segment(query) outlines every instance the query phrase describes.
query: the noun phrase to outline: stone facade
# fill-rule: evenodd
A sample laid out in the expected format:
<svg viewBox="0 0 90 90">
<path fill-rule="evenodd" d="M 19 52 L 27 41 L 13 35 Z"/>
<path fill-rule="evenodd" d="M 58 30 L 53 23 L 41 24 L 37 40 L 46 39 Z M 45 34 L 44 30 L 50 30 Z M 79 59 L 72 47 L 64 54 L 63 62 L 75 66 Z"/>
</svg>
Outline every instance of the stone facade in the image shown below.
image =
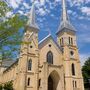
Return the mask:
<svg viewBox="0 0 90 90">
<path fill-rule="evenodd" d="M 38 33 L 39 31 L 37 27 L 33 27 L 37 25 L 36 24 L 32 25 L 35 18 L 34 9 L 34 5 L 33 7 L 31 17 L 30 19 L 33 18 L 33 21 L 28 20 L 30 21 L 27 23 L 31 25 L 27 25 L 25 29 L 26 29 L 23 40 L 23 44 L 21 45 L 20 56 L 18 60 L 17 60 L 7 67 L 6 68 L 3 64 L 3 60 L 1 63 L 0 61 L 0 83 L 3 84 L 9 81 L 12 81 L 13 83 L 14 90 L 84 90 L 82 72 L 81 74 L 81 69 L 79 57 L 78 49 L 76 41 L 76 32 L 72 30 L 70 30 L 70 28 L 63 27 L 62 30 L 58 31 L 57 36 L 57 41 L 55 41 L 51 35 L 49 35 L 39 42 L 38 41 Z"/>
<path fill-rule="evenodd" d="M 24 43 L 26 44 L 21 45 L 21 52 L 19 60 L 16 61 L 11 65 L 7 68 L 3 67 L 0 67 L 0 83 L 2 83 L 2 84 L 9 81 L 13 81 L 13 85 L 15 90 L 48 90 L 48 78 L 51 77 L 53 81 L 53 90 L 84 90 L 83 83 L 83 79 L 82 77 L 80 63 L 79 58 L 78 49 L 76 45 L 67 45 L 67 42 L 63 47 L 63 49 L 54 41 L 51 35 L 49 35 L 43 40 L 39 43 L 39 48 L 38 45 L 38 32 L 36 32 L 32 30 L 27 30 L 27 31 L 24 36 L 25 37 L 24 41 L 30 43 L 28 44 Z M 53 64 L 48 63 L 47 60 L 47 54 L 50 50 L 53 54 Z M 28 70 L 28 62 L 31 58 L 32 62 L 32 65 L 31 70 Z M 72 62 L 75 66 L 75 75 L 72 75 Z M 66 36 L 62 36 L 65 34 L 60 35 L 60 37 L 64 37 L 65 39 L 69 36 L 65 32 Z M 31 31 L 35 32 L 34 33 L 32 37 L 30 37 L 29 37 L 32 32 Z M 70 55 L 71 51 L 75 52 L 73 56 Z M 30 78 L 30 85 L 28 85 L 28 78 Z M 33 39 L 29 42 L 28 40 L 31 38 Z M 77 85 L 74 84 L 72 83 L 76 83 Z M 73 39 L 74 39 L 75 35 L 74 38 L 72 35 Z M 28 29 L 30 29 L 29 27 Z M 68 39 L 67 41 L 69 41 Z M 76 41 L 75 39 L 74 41 Z M 59 37 L 58 38 L 59 40 Z"/>
</svg>

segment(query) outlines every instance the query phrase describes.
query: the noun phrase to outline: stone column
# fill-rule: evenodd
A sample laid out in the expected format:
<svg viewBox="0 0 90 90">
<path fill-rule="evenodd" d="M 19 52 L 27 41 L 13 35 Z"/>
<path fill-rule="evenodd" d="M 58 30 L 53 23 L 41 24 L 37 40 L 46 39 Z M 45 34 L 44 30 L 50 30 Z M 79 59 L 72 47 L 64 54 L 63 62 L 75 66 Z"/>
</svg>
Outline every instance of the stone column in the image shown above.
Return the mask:
<svg viewBox="0 0 90 90">
<path fill-rule="evenodd" d="M 42 90 L 48 90 L 48 63 L 44 62 L 43 67 L 43 74 L 42 72 L 43 76 L 42 81 L 43 79 L 42 84 Z"/>
<path fill-rule="evenodd" d="M 17 84 L 18 83 L 17 85 L 18 87 L 17 86 L 18 90 L 25 90 L 25 75 L 22 71 L 21 73 L 20 71 L 19 76 Z"/>
</svg>

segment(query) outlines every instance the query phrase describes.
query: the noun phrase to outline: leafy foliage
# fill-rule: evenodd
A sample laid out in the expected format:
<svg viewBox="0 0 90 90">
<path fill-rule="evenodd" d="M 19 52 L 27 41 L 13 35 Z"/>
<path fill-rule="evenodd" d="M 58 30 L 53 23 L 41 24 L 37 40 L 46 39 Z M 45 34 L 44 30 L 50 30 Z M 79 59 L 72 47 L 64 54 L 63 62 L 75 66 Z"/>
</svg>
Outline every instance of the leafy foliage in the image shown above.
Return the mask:
<svg viewBox="0 0 90 90">
<path fill-rule="evenodd" d="M 0 90 L 4 89 L 3 88 L 3 87 L 0 83 Z"/>
<path fill-rule="evenodd" d="M 19 50 L 23 34 L 22 26 L 23 28 L 24 26 L 26 21 L 26 17 L 24 16 L 22 16 L 18 14 L 14 14 L 11 16 L 7 18 L 6 15 L 8 12 L 12 12 L 12 8 L 11 8 L 2 0 L 0 2 L 0 53 L 2 53 L 3 59 L 11 58 L 15 58 L 17 56 L 15 55 L 19 53 Z"/>
<path fill-rule="evenodd" d="M 11 8 L 8 8 L 7 4 L 3 1 L 5 0 L 0 0 L 0 17 L 5 17 L 5 16 L 7 12 L 11 10 Z M 5 13 L 5 12 L 6 12 L 6 13 Z"/>
<path fill-rule="evenodd" d="M 5 85 L 0 84 L 0 90 L 13 90 L 13 85 L 12 81 L 10 81 L 4 84 Z"/>
<path fill-rule="evenodd" d="M 12 81 L 5 83 L 4 88 L 6 90 L 13 90 L 13 85 Z"/>
<path fill-rule="evenodd" d="M 84 80 L 85 84 L 86 82 L 85 87 L 88 87 L 88 85 L 90 77 L 90 56 L 85 63 L 82 69 Z"/>
</svg>

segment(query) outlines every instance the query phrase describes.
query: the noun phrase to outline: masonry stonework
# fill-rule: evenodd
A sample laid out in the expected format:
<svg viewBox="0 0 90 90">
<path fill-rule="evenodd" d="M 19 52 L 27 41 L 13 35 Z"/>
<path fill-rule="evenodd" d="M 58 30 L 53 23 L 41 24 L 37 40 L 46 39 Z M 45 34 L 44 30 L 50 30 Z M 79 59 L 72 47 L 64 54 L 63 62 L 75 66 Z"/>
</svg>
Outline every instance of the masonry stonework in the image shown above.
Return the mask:
<svg viewBox="0 0 90 90">
<path fill-rule="evenodd" d="M 68 18 L 66 7 L 66 3 L 65 0 L 62 0 L 62 12 L 61 23 L 56 34 L 57 38 L 57 41 L 55 41 L 53 37 L 49 34 L 49 35 L 39 42 L 38 43 L 38 38 L 39 28 L 37 24 L 36 25 L 35 12 L 35 5 L 33 4 L 31 9 L 29 19 L 25 28 L 25 32 L 23 38 L 23 43 L 21 44 L 20 57 L 16 61 L 12 62 L 7 60 L 5 61 L 0 61 L 0 84 L 4 84 L 9 81 L 12 81 L 14 90 L 84 90 L 83 80 L 80 63 L 78 50 L 76 36 L 76 32 L 74 28 L 69 21 Z"/>
</svg>

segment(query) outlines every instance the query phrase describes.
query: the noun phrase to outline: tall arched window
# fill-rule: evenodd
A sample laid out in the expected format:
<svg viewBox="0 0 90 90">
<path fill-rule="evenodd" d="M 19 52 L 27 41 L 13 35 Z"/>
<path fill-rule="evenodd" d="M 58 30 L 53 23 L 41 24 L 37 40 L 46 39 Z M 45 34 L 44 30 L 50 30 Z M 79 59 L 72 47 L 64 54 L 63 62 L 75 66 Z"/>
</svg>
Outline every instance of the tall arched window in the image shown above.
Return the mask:
<svg viewBox="0 0 90 90">
<path fill-rule="evenodd" d="M 75 66 L 76 65 L 72 64 L 72 75 L 75 75 Z"/>
<path fill-rule="evenodd" d="M 60 38 L 60 40 L 60 46 L 62 43 Z"/>
<path fill-rule="evenodd" d="M 64 43 L 64 39 L 62 37 L 62 46 Z"/>
<path fill-rule="evenodd" d="M 39 79 L 39 85 L 38 85 L 40 88 L 41 84 L 41 79 Z"/>
<path fill-rule="evenodd" d="M 27 84 L 29 87 L 30 83 L 30 78 L 28 78 Z"/>
<path fill-rule="evenodd" d="M 73 85 L 73 89 L 74 87 L 74 80 L 72 81 Z"/>
<path fill-rule="evenodd" d="M 31 70 L 32 68 L 32 62 L 31 58 L 28 62 L 28 70 Z"/>
<path fill-rule="evenodd" d="M 77 87 L 77 82 L 75 80 L 75 87 Z"/>
<path fill-rule="evenodd" d="M 69 46 L 71 42 L 70 37 L 69 36 Z"/>
<path fill-rule="evenodd" d="M 73 38 L 71 38 L 71 43 L 73 46 Z"/>
<path fill-rule="evenodd" d="M 49 64 L 53 64 L 53 54 L 50 50 L 47 54 L 47 61 Z"/>
</svg>

